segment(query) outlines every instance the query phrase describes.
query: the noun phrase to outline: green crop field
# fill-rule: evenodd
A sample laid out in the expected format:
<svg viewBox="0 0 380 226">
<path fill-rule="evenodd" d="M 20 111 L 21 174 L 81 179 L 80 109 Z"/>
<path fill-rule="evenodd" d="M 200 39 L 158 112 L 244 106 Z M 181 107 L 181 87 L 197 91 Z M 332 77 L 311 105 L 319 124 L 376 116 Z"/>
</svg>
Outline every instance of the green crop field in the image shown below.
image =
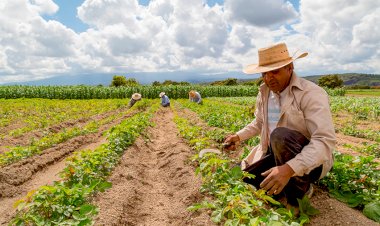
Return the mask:
<svg viewBox="0 0 380 226">
<path fill-rule="evenodd" d="M 380 97 L 380 89 L 360 89 L 356 90 L 347 90 L 346 93 L 347 95 L 360 96 L 375 96 Z"/>
<path fill-rule="evenodd" d="M 0 142 L 0 204 L 5 208 L 0 213 L 7 217 L 1 223 L 15 225 L 90 225 L 100 223 L 109 208 L 103 206 L 106 201 L 117 207 L 120 219 L 125 215 L 132 216 L 146 197 L 148 202 L 155 202 L 148 192 L 154 194 L 165 189 L 173 205 L 182 198 L 175 193 L 189 189 L 197 194 L 185 201 L 187 210 L 204 213 L 212 224 L 236 225 L 301 225 L 308 222 L 318 226 L 318 208 L 330 208 L 326 197 L 316 209 L 310 205 L 321 199 L 321 191 L 310 200 L 301 200 L 301 215 L 296 215 L 263 191 L 247 185 L 241 180 L 248 174 L 238 167 L 232 168 L 259 142 L 259 138 L 253 138 L 241 144 L 240 153 L 209 154 L 201 157 L 197 154 L 204 148 L 221 148 L 224 137 L 239 130 L 253 120 L 257 88 L 238 88 L 224 87 L 204 89 L 207 94 L 202 105 L 198 105 L 181 96 L 190 88 L 166 87 L 167 93 L 173 92 L 179 97 L 171 99 L 171 106 L 167 108 L 160 107 L 160 99 L 155 97 L 159 89 L 140 89 L 153 98 L 144 98 L 131 108 L 127 106 L 129 98 L 105 98 L 115 92 L 104 93 L 105 97 L 100 99 L 85 99 L 91 95 L 101 96 L 101 92 L 89 89 L 75 91 L 75 95 L 69 95 L 66 89 L 38 89 L 19 91 L 0 89 L 1 95 L 7 95 L 7 99 L 0 99 Z M 380 97 L 337 96 L 329 96 L 338 140 L 335 152 L 335 163 L 330 173 L 315 185 L 322 191 L 329 192 L 330 196 L 348 205 L 347 211 L 361 211 L 364 218 L 375 225 L 380 221 L 378 217 L 380 202 L 380 122 Z M 26 184 L 35 183 L 34 178 L 40 174 L 56 175 L 56 179 L 32 188 Z M 30 98 L 9 98 L 23 92 L 40 96 L 63 95 L 56 99 Z M 168 173 L 169 179 L 159 179 L 155 185 L 149 186 L 153 181 L 148 180 L 148 173 L 157 171 L 154 177 Z M 173 181 L 185 176 L 184 184 L 180 189 Z M 202 183 L 193 183 L 187 176 L 196 174 Z M 190 150 L 184 158 L 176 159 L 181 150 Z M 57 172 L 52 170 L 61 162 L 61 166 Z M 347 91 L 347 93 L 363 93 L 367 91 Z M 141 155 L 155 162 L 139 159 Z M 133 166 L 125 170 L 117 171 L 122 167 Z M 193 170 L 190 174 L 183 164 Z M 120 220 L 124 226 L 128 220 Z M 129 151 L 134 153 L 127 158 Z M 130 187 L 121 189 L 124 184 Z M 146 192 L 139 191 L 148 187 Z M 372 95 L 378 90 L 371 90 Z M 168 184 L 163 187 L 163 180 Z M 5 210 L 11 214 L 1 213 Z M 53 176 L 38 176 L 49 178 Z"/>
</svg>

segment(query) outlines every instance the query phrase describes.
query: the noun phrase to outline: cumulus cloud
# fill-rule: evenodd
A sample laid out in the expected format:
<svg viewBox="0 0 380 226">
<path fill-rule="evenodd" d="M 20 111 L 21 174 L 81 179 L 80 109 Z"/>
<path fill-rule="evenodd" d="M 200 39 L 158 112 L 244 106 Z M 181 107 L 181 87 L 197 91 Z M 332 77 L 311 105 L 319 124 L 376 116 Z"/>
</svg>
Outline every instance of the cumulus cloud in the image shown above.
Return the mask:
<svg viewBox="0 0 380 226">
<path fill-rule="evenodd" d="M 88 30 L 77 33 L 58 21 L 44 19 L 41 15 L 56 13 L 60 8 L 51 0 L 13 0 L 0 2 L 0 83 L 6 82 L 39 79 L 62 74 L 71 74 L 111 72 L 154 72 L 188 70 L 204 71 L 206 73 L 214 73 L 232 71 L 240 71 L 245 64 L 257 63 L 257 49 L 281 41 L 287 42 L 290 53 L 299 50 L 309 51 L 309 56 L 296 62 L 296 70 L 305 75 L 334 72 L 363 72 L 378 73 L 380 69 L 379 50 L 378 41 L 380 37 L 378 22 L 380 18 L 380 2 L 371 0 L 319 0 L 300 0 L 299 12 L 290 2 L 283 0 L 225 0 L 224 4 L 210 7 L 205 0 L 151 0 L 148 6 L 139 5 L 137 0 L 85 0 L 81 6 L 77 8 L 77 17 L 90 26 Z"/>
<path fill-rule="evenodd" d="M 308 63 L 309 67 L 318 70 L 322 67 L 324 71 L 345 71 L 380 72 L 380 64 L 367 63 L 373 59 L 379 59 L 378 56 L 379 47 L 378 43 L 380 32 L 377 23 L 379 17 L 380 1 L 364 0 L 363 1 L 351 0 L 347 1 L 343 0 L 330 1 L 326 0 L 317 1 L 303 0 L 300 6 L 300 11 L 301 19 L 299 23 L 292 26 L 298 34 L 303 34 L 303 38 L 305 43 L 304 48 L 308 48 L 311 53 L 309 57 L 311 59 Z"/>
<path fill-rule="evenodd" d="M 58 11 L 59 7 L 51 0 L 30 0 L 31 4 L 30 7 L 37 11 L 40 14 L 52 14 Z"/>
<path fill-rule="evenodd" d="M 264 1 L 258 0 L 225 0 L 225 7 L 227 12 L 232 20 L 240 21 L 255 26 L 266 27 L 293 21 L 297 18 L 298 14 L 294 8 L 293 5 L 288 2 L 284 2 L 283 0 L 268 0 Z"/>
</svg>

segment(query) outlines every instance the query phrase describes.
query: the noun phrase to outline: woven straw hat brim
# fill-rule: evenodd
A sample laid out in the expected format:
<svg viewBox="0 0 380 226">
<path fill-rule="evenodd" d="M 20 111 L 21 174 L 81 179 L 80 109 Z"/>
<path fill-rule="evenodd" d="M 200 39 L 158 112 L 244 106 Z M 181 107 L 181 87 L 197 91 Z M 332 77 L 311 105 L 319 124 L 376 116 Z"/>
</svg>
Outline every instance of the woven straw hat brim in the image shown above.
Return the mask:
<svg viewBox="0 0 380 226">
<path fill-rule="evenodd" d="M 160 98 L 165 95 L 165 92 L 161 92 L 159 95 Z"/>
<path fill-rule="evenodd" d="M 141 99 L 141 95 L 137 93 L 136 93 L 132 95 L 132 99 L 136 100 L 140 100 Z"/>
<path fill-rule="evenodd" d="M 246 66 L 243 70 L 244 73 L 247 74 L 251 74 L 262 73 L 278 69 L 287 65 L 291 63 L 297 59 L 302 58 L 307 56 L 309 54 L 306 52 L 304 52 L 295 57 L 282 61 L 271 64 L 260 66 L 257 64 L 253 64 Z"/>
</svg>

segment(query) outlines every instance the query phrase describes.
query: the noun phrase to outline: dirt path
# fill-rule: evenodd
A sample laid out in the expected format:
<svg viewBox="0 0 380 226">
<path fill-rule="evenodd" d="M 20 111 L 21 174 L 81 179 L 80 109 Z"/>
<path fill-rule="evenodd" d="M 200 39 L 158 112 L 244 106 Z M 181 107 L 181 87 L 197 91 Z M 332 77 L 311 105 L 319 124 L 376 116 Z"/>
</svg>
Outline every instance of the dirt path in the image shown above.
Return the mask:
<svg viewBox="0 0 380 226">
<path fill-rule="evenodd" d="M 17 200 L 22 198 L 30 191 L 38 188 L 43 185 L 51 184 L 55 181 L 60 179 L 58 173 L 64 169 L 65 165 L 65 159 L 69 156 L 76 150 L 88 149 L 92 150 L 106 142 L 106 138 L 101 134 L 108 129 L 134 114 L 136 112 L 132 112 L 117 119 L 110 123 L 100 127 L 97 133 L 76 137 L 54 147 L 46 150 L 40 155 L 31 157 L 16 163 L 0 168 L 0 225 L 5 225 L 14 216 L 15 210 L 13 207 L 13 203 Z"/>
<path fill-rule="evenodd" d="M 159 110 L 154 119 L 155 127 L 148 129 L 148 135 L 149 139 L 145 140 L 141 137 L 136 141 L 134 145 L 127 150 L 122 158 L 120 165 L 116 168 L 111 178 L 113 187 L 97 197 L 95 202 L 100 208 L 100 212 L 96 220 L 96 225 L 145 225 L 164 226 L 173 225 L 177 226 L 182 225 L 213 225 L 206 213 L 201 214 L 188 212 L 186 208 L 193 203 L 200 199 L 199 189 L 201 180 L 194 175 L 194 169 L 188 162 L 189 157 L 193 154 L 191 149 L 179 136 L 175 125 L 173 121 L 173 112 L 168 108 Z"/>
<path fill-rule="evenodd" d="M 155 116 L 154 121 L 155 126 L 150 128 L 136 140 L 135 144 L 128 148 L 110 178 L 113 187 L 95 197 L 94 202 L 100 209 L 99 214 L 95 220 L 95 225 L 166 226 L 171 225 L 175 226 L 186 225 L 196 226 L 213 225 L 207 212 L 190 212 L 185 209 L 192 204 L 202 199 L 199 189 L 201 184 L 200 179 L 194 174 L 194 170 L 188 158 L 194 153 L 191 149 L 180 137 L 173 121 L 173 113 L 170 108 L 161 108 Z M 316 188 L 315 195 L 311 198 L 312 203 L 321 213 L 313 218 L 310 225 L 314 226 L 347 225 L 379 226 L 379 224 L 368 219 L 359 211 L 355 210 L 332 198 L 323 190 Z M 6 193 L 0 183 L 0 188 L 5 195 L 0 198 L 0 225 L 6 225 L 14 212 L 12 205 L 16 200 L 22 198 L 26 192 L 59 179 L 57 175 L 64 167 L 64 162 L 62 158 L 49 165 L 41 165 L 42 168 L 29 175 L 29 179 L 20 184 L 15 183 L 18 192 Z M 94 136 L 89 144 L 80 144 L 79 149 L 93 149 L 105 142 L 105 138 L 100 136 Z M 187 110 L 179 114 L 183 116 L 190 115 L 193 122 L 202 126 L 205 130 L 210 129 L 197 115 Z M 16 176 L 28 173 L 30 161 L 17 166 L 22 167 L 23 171 L 12 171 Z M 0 182 L 4 179 L 4 175 L 8 175 L 10 168 L 0 168 Z M 69 146 L 73 147 L 76 143 L 69 142 Z"/>
<path fill-rule="evenodd" d="M 15 214 L 15 210 L 12 205 L 18 200 L 24 197 L 29 191 L 37 189 L 41 186 L 46 185 L 51 185 L 55 181 L 61 180 L 58 174 L 65 168 L 65 164 L 66 162 L 64 158 L 54 164 L 49 166 L 38 172 L 29 180 L 20 186 L 18 188 L 19 192 L 12 197 L 8 197 L 0 198 L 0 225 L 6 225 Z M 80 150 L 85 149 L 93 150 L 97 147 L 106 142 L 105 136 L 101 138 L 92 144 L 82 146 L 79 148 Z"/>
<path fill-rule="evenodd" d="M 0 138 L 0 153 L 7 151 L 9 151 L 7 147 L 8 146 L 12 147 L 17 146 L 26 146 L 30 145 L 30 144 L 33 139 L 37 140 L 41 138 L 48 133 L 56 134 L 60 132 L 65 129 L 66 130 L 70 129 L 74 127 L 83 127 L 87 124 L 92 121 L 99 121 L 113 115 L 117 114 L 121 112 L 126 111 L 127 108 L 123 107 L 125 108 L 120 108 L 115 110 L 91 116 L 86 118 L 82 118 L 72 121 L 67 121 L 54 125 L 52 125 L 46 128 L 41 128 L 25 133 L 18 137 L 14 137 L 7 135 Z M 10 130 L 7 126 L 7 128 L 3 128 L 3 130 L 0 134 L 8 134 Z"/>
</svg>

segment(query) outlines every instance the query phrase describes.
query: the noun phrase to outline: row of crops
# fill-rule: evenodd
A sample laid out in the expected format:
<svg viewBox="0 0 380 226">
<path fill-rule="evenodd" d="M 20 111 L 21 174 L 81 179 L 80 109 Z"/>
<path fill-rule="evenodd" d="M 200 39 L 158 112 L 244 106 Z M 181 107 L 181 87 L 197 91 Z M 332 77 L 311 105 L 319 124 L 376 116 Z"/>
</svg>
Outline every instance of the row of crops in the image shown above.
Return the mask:
<svg viewBox="0 0 380 226">
<path fill-rule="evenodd" d="M 380 222 L 379 214 L 380 212 L 380 174 L 378 157 L 372 152 L 368 152 L 366 148 L 359 151 L 364 153 L 364 156 L 353 156 L 335 152 L 335 163 L 332 170 L 320 183 L 321 187 L 326 187 L 334 197 L 352 207 L 362 210 L 367 217 Z M 177 101 L 181 106 L 190 109 L 198 114 L 209 126 L 218 127 L 226 131 L 225 133 L 234 132 L 246 124 L 245 119 L 249 118 L 249 107 L 245 107 L 247 103 L 254 105 L 254 98 L 219 98 L 212 98 L 205 101 L 204 105 L 200 105 L 190 104 L 185 101 Z M 257 216 L 252 218 L 241 212 L 236 212 L 238 208 L 247 207 L 250 211 L 253 207 L 247 203 L 246 199 L 242 205 L 241 195 L 247 198 L 245 188 L 240 187 L 236 189 L 237 184 L 227 185 L 223 182 L 222 188 L 227 186 L 231 189 L 239 190 L 239 200 L 234 199 L 230 200 L 224 200 L 223 204 L 205 202 L 199 205 L 195 208 L 208 208 L 214 210 L 213 214 L 218 217 L 212 219 L 216 222 L 227 222 L 251 224 L 253 219 L 257 221 Z M 367 103 L 380 105 L 380 100 L 375 98 L 369 98 L 357 101 L 355 105 L 352 104 L 353 98 L 333 98 L 331 104 L 341 111 L 347 111 L 354 115 L 362 115 L 364 112 L 355 110 L 361 107 L 372 110 L 365 111 L 374 123 L 377 123 L 376 108 L 372 108 Z M 215 156 L 208 160 L 200 160 L 200 172 L 206 171 L 204 176 L 215 183 L 221 178 L 210 177 L 215 175 L 215 169 L 220 170 L 221 177 L 231 177 L 238 180 L 244 175 L 236 169 L 232 169 L 235 171 L 235 175 L 229 175 L 233 172 L 226 172 L 228 163 L 233 160 L 227 159 L 215 159 Z M 190 140 L 189 144 L 198 144 L 194 148 L 198 150 L 205 148 L 210 144 L 199 145 L 199 142 L 192 141 L 192 139 L 203 140 L 198 137 L 192 137 L 185 134 L 189 129 L 182 129 L 184 137 Z M 206 191 L 217 196 L 222 193 L 226 194 L 227 191 L 213 191 L 210 187 L 210 185 L 205 186 L 211 189 Z M 295 220 L 300 223 L 308 218 L 305 217 L 297 220 L 293 218 L 286 220 L 286 224 L 290 224 Z M 268 223 L 268 217 L 273 220 L 273 211 L 260 220 Z M 213 138 L 203 131 L 204 139 L 208 141 Z M 379 142 L 375 142 L 370 146 L 379 148 Z M 234 212 L 230 209 L 231 205 L 239 205 L 233 208 Z M 286 210 L 279 208 L 280 215 Z M 283 224 L 284 218 L 277 218 Z M 208 172 L 208 167 L 212 167 L 212 172 Z M 187 127 L 195 126 L 188 123 Z M 249 147 L 256 142 L 250 142 Z M 239 126 L 232 126 L 236 122 Z M 286 212 L 285 216 L 292 216 Z M 347 105 L 346 100 L 352 105 Z M 372 131 L 376 134 L 380 131 Z M 351 151 L 358 151 L 356 148 Z M 189 134 L 198 134 L 193 132 Z M 227 179 L 231 182 L 231 178 Z"/>
<path fill-rule="evenodd" d="M 13 220 L 14 224 L 26 224 L 47 225 L 55 223 L 62 224 L 87 225 L 92 223 L 92 219 L 99 210 L 89 202 L 90 196 L 111 187 L 106 180 L 117 163 L 118 159 L 127 146 L 131 145 L 149 123 L 150 118 L 158 107 L 158 101 L 144 100 L 137 103 L 133 108 L 142 111 L 109 131 L 108 138 L 109 142 L 93 151 L 81 151 L 71 158 L 67 166 L 61 173 L 62 181 L 56 183 L 52 186 L 44 186 L 36 191 L 31 192 L 23 199 L 17 203 L 19 211 L 17 217 Z M 206 208 L 212 211 L 212 221 L 219 223 L 223 222 L 227 225 L 260 225 L 263 221 L 269 224 L 294 225 L 300 225 L 309 221 L 309 217 L 316 214 L 316 210 L 312 208 L 307 200 L 301 200 L 301 215 L 297 218 L 292 211 L 286 209 L 262 191 L 258 191 L 247 185 L 240 180 L 244 177 L 249 176 L 238 168 L 231 169 L 231 165 L 236 164 L 236 160 L 223 156 L 208 155 L 202 159 L 194 158 L 198 165 L 197 172 L 202 176 L 204 183 L 201 190 L 213 196 L 215 200 L 205 200 L 188 208 L 192 210 Z M 218 145 L 226 134 L 237 131 L 253 119 L 252 108 L 256 102 L 254 97 L 231 98 L 206 98 L 203 105 L 197 105 L 186 100 L 173 101 L 174 110 L 188 109 L 194 112 L 210 126 L 218 129 L 207 131 L 195 124 L 193 119 L 176 116 L 176 122 L 181 133 L 195 150 L 199 150 L 212 146 Z M 378 158 L 362 149 L 366 156 L 360 157 L 353 157 L 345 154 L 335 153 L 336 162 L 333 169 L 320 185 L 327 187 L 333 196 L 355 208 L 362 210 L 365 215 L 372 219 L 379 221 L 375 213 L 379 213 L 380 197 L 380 176 Z M 363 115 L 362 111 L 351 110 L 350 107 L 358 109 L 360 105 L 364 108 L 375 109 L 366 111 L 367 119 L 377 124 L 376 108 L 368 108 L 368 104 L 373 105 L 380 104 L 378 99 L 363 99 L 353 104 L 346 104 L 351 98 L 337 98 L 331 98 L 331 106 L 336 106 L 334 112 L 345 111 L 352 115 Z M 22 150 L 38 150 L 31 154 L 37 154 L 44 150 L 45 144 L 54 139 L 52 135 L 36 141 L 29 146 L 20 149 L 14 148 L 9 154 L 11 161 L 29 157 L 29 153 Z M 22 100 L 3 100 L 7 110 L 0 108 L 3 112 L 12 111 L 11 102 L 17 103 Z M 21 120 L 28 114 L 33 115 L 33 120 L 38 120 L 38 113 L 33 111 L 26 112 L 16 120 Z M 110 107 L 116 109 L 126 103 L 115 99 L 115 105 L 111 104 Z M 44 106 L 43 102 L 50 100 L 26 99 L 25 104 L 35 100 L 42 102 L 36 106 Z M 246 147 L 258 144 L 258 138 L 249 140 Z M 55 108 L 52 104 L 49 108 L 37 107 L 38 111 L 44 112 Z M 104 123 L 114 120 L 111 116 L 104 118 Z M 68 130 L 69 138 L 77 135 Z M 373 147 L 378 147 L 379 143 L 374 139 Z M 61 142 L 59 134 L 56 143 Z M 99 126 L 103 121 L 99 121 L 95 126 Z M 59 119 L 53 123 L 61 123 Z M 96 108 L 102 108 L 100 103 Z M 3 160 L 3 165 L 9 164 Z M 5 154 L 0 157 L 8 158 Z M 98 114 L 101 110 L 91 114 Z M 95 125 L 89 124 L 90 128 Z M 75 197 L 70 196 L 75 193 Z M 375 133 L 380 131 L 371 131 Z"/>
<path fill-rule="evenodd" d="M 138 93 L 142 94 L 142 97 L 151 99 L 158 98 L 159 92 L 164 92 L 168 94 L 170 98 L 176 99 L 181 98 L 188 98 L 188 92 L 193 89 L 199 91 L 204 97 L 247 96 L 256 96 L 258 92 L 258 86 L 206 86 L 194 85 L 192 86 L 145 86 L 123 87 L 108 87 L 86 86 L 0 86 L 0 98 L 10 99 L 17 98 L 36 98 L 59 99 L 98 99 L 121 98 L 130 98 L 133 93 Z"/>
<path fill-rule="evenodd" d="M 85 121 L 96 115 L 107 113 L 127 106 L 129 100 L 123 99 L 96 100 L 96 99 L 86 101 L 80 100 L 59 100 L 39 99 L 16 99 L 12 100 L 4 99 L 0 99 L 0 131 L 7 130 L 7 133 L 1 133 L 1 137 L 8 136 L 20 136 L 25 133 L 37 129 L 41 129 L 64 122 L 75 122 L 78 120 Z M 14 127 L 9 130 L 8 127 Z M 14 126 L 16 123 L 17 127 Z"/>
<path fill-rule="evenodd" d="M 77 152 L 67 160 L 66 167 L 60 174 L 61 180 L 56 182 L 52 185 L 43 186 L 36 190 L 30 191 L 26 197 L 18 201 L 15 205 L 18 209 L 17 214 L 9 224 L 16 225 L 92 225 L 93 217 L 99 212 L 98 208 L 91 203 L 91 199 L 97 192 L 102 192 L 111 187 L 111 183 L 107 182 L 107 178 L 118 163 L 119 159 L 127 147 L 134 143 L 135 140 L 143 131 L 150 124 L 150 120 L 160 105 L 151 101 L 142 101 L 133 106 L 143 111 L 128 118 L 108 131 L 107 137 L 108 143 L 104 144 L 93 150 L 83 150 Z"/>
<path fill-rule="evenodd" d="M 0 86 L 0 98 L 10 99 L 17 98 L 36 98 L 59 99 L 97 99 L 120 98 L 130 98 L 133 93 L 138 93 L 142 94 L 143 98 L 150 98 L 148 99 L 158 98 L 159 92 L 164 92 L 168 94 L 170 98 L 176 99 L 183 98 L 187 98 L 189 90 L 196 90 L 200 92 L 203 97 L 231 97 L 254 96 L 258 94 L 258 86 L 245 86 L 241 85 L 235 86 L 204 86 L 200 85 L 182 86 L 145 86 L 123 87 L 109 87 L 89 86 L 85 86 L 80 86 Z M 325 89 L 331 96 L 343 96 L 345 93 L 345 89 Z"/>
<path fill-rule="evenodd" d="M 213 200 L 206 199 L 189 207 L 190 212 L 202 209 L 207 209 L 212 211 L 211 216 L 212 221 L 219 224 L 230 225 L 301 225 L 310 221 L 310 216 L 315 215 L 318 211 L 312 207 L 307 199 L 300 201 L 302 207 L 300 216 L 296 216 L 294 210 L 288 210 L 270 196 L 266 195 L 265 190 L 257 190 L 251 186 L 243 182 L 243 178 L 254 176 L 242 171 L 236 164 L 239 162 L 224 155 L 216 155 L 211 153 L 201 158 L 197 155 L 192 159 L 199 167 L 195 170 L 202 178 L 203 184 L 201 188 L 201 192 L 212 196 Z M 243 123 L 244 114 L 235 113 L 233 118 L 229 116 L 231 110 L 225 102 L 224 107 L 216 111 L 207 111 L 208 106 L 210 106 L 217 101 L 206 100 L 203 106 L 188 103 L 182 100 L 178 100 L 174 106 L 175 112 L 180 112 L 184 108 L 190 108 L 196 112 L 211 126 L 219 127 L 219 129 L 206 131 L 202 126 L 197 125 L 196 121 L 184 114 L 177 113 L 175 120 L 181 135 L 188 140 L 190 145 L 197 151 L 214 146 L 213 143 L 222 142 L 225 135 L 231 132 L 236 132 L 237 128 L 230 127 L 228 122 L 239 121 Z M 219 116 L 220 120 L 218 122 L 207 119 L 212 119 Z M 251 145 L 257 144 L 257 141 L 250 141 Z M 215 136 L 215 131 L 217 131 L 218 136 Z M 220 102 L 219 107 L 224 105 Z M 237 109 L 238 112 L 243 109 Z"/>
</svg>

